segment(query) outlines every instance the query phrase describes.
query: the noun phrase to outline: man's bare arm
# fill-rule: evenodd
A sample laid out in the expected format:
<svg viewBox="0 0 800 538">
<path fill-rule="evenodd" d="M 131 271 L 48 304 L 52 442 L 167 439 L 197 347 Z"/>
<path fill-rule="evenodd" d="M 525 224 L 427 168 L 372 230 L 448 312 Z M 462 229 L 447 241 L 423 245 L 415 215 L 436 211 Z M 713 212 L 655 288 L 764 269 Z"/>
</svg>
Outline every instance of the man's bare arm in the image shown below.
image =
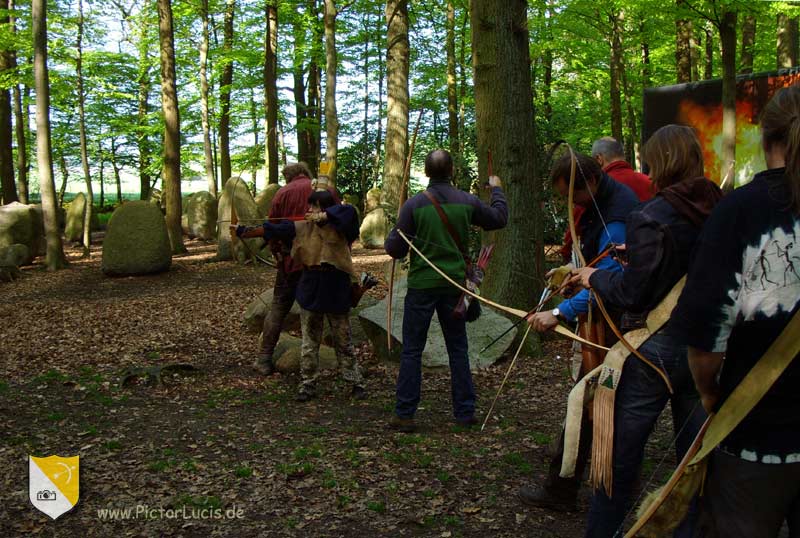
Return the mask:
<svg viewBox="0 0 800 538">
<path fill-rule="evenodd" d="M 724 352 L 707 352 L 689 346 L 688 351 L 688 362 L 696 387 L 698 391 L 704 408 L 709 414 L 713 413 L 717 402 L 719 398 L 720 387 L 718 381 L 718 375 L 722 367 L 724 356 Z"/>
</svg>

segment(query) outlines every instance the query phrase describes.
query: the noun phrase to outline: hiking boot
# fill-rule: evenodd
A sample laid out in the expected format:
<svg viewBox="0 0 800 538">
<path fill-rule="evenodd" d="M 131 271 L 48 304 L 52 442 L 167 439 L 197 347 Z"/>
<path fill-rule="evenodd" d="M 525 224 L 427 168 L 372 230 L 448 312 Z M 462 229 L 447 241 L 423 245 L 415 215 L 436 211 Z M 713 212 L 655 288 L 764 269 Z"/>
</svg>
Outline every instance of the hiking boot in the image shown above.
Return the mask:
<svg viewBox="0 0 800 538">
<path fill-rule="evenodd" d="M 473 416 L 458 418 L 455 419 L 455 424 L 460 427 L 465 428 L 470 428 L 478 424 L 478 420 Z"/>
<path fill-rule="evenodd" d="M 405 418 L 399 417 L 395 415 L 390 420 L 388 424 L 390 428 L 403 433 L 412 433 L 416 431 L 416 426 L 413 418 Z"/>
<path fill-rule="evenodd" d="M 358 386 L 353 386 L 351 395 L 353 399 L 360 400 L 365 400 L 367 397 L 367 393 L 364 387 Z"/>
<path fill-rule="evenodd" d="M 252 365 L 255 370 L 262 375 L 267 376 L 271 376 L 275 370 L 274 365 L 271 358 L 259 355 L 256 359 Z"/>
<path fill-rule="evenodd" d="M 528 505 L 560 512 L 573 512 L 577 510 L 577 492 L 573 493 L 562 491 L 559 492 L 539 485 L 521 487 L 518 491 L 519 496 L 523 503 Z"/>
</svg>

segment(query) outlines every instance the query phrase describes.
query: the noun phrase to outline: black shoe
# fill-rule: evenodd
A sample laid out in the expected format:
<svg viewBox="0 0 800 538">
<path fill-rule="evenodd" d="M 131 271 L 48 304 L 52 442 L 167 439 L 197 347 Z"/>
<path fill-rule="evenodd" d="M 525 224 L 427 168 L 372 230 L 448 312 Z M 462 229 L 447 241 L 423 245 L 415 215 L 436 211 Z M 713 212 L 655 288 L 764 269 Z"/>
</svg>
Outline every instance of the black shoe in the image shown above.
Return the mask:
<svg viewBox="0 0 800 538">
<path fill-rule="evenodd" d="M 460 427 L 465 428 L 470 428 L 478 424 L 478 420 L 473 416 L 468 416 L 470 417 L 458 418 L 455 419 L 455 424 Z"/>
<path fill-rule="evenodd" d="M 300 402 L 306 402 L 316 397 L 315 396 L 315 395 L 311 393 L 305 391 L 301 391 L 296 395 L 295 400 L 295 401 Z"/>
<path fill-rule="evenodd" d="M 267 376 L 271 376 L 275 370 L 274 365 L 271 359 L 265 357 L 259 356 L 252 365 L 254 369 L 262 375 Z"/>
<path fill-rule="evenodd" d="M 351 395 L 353 399 L 360 400 L 365 400 L 367 397 L 367 393 L 364 387 L 358 386 L 353 386 Z"/>
<path fill-rule="evenodd" d="M 571 493 L 566 491 L 557 493 L 554 491 L 542 486 L 535 485 L 530 487 L 526 486 L 521 487 L 518 492 L 519 496 L 523 503 L 528 505 L 560 512 L 573 512 L 577 510 L 577 492 Z"/>
<path fill-rule="evenodd" d="M 390 428 L 403 433 L 412 433 L 416 431 L 416 425 L 413 418 L 402 418 L 395 415 L 390 420 L 388 424 Z"/>
</svg>

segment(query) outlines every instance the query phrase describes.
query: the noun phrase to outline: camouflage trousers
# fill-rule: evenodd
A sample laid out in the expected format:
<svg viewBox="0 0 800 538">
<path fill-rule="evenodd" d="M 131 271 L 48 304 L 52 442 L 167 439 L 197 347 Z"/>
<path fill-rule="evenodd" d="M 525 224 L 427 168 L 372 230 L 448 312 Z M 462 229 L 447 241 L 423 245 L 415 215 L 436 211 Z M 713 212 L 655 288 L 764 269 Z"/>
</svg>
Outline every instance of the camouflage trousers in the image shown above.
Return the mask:
<svg viewBox="0 0 800 538">
<path fill-rule="evenodd" d="M 322 313 L 309 311 L 301 308 L 301 317 L 302 339 L 300 363 L 301 377 L 300 392 L 311 394 L 315 393 L 319 367 L 319 350 L 323 336 L 325 319 L 327 319 L 330 327 L 338 365 L 342 378 L 355 386 L 363 387 L 363 378 L 353 351 L 349 314 Z"/>
</svg>

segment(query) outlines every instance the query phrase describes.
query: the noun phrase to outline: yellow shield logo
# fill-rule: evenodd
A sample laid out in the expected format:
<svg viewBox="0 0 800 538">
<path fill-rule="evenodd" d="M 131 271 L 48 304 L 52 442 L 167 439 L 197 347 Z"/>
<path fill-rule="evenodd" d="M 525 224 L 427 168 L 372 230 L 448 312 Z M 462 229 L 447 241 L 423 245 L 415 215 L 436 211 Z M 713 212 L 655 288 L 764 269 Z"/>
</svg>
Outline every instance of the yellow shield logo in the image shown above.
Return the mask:
<svg viewBox="0 0 800 538">
<path fill-rule="evenodd" d="M 79 495 L 79 456 L 71 457 L 53 456 L 42 458 L 29 456 L 29 497 L 32 505 L 53 519 L 57 518 L 73 508 L 78 501 Z"/>
</svg>

